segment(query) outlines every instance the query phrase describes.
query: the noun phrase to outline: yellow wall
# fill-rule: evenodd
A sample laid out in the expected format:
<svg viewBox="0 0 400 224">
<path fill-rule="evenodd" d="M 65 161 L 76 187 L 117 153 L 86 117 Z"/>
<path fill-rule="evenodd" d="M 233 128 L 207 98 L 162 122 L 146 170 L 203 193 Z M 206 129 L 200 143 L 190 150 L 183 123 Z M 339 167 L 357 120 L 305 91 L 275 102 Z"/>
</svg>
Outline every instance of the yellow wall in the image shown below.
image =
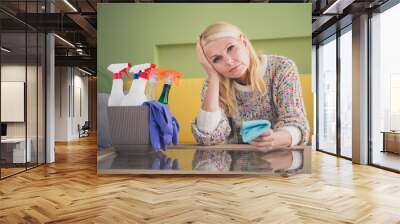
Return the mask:
<svg viewBox="0 0 400 224">
<path fill-rule="evenodd" d="M 180 125 L 179 142 L 182 144 L 186 144 L 195 143 L 191 130 L 191 123 L 197 114 L 199 110 L 200 106 L 200 93 L 203 81 L 203 78 L 194 78 L 190 79 L 184 79 L 180 81 L 180 86 L 172 86 L 169 98 L 169 103 L 171 111 L 177 119 Z M 311 75 L 308 74 L 300 75 L 302 87 L 305 106 L 310 127 L 312 130 L 313 124 L 313 98 L 311 90 L 312 86 L 311 81 Z M 162 84 L 159 84 L 157 88 L 157 95 L 161 94 Z M 313 133 L 313 130 L 310 132 Z"/>
<path fill-rule="evenodd" d="M 190 171 L 194 168 L 192 168 L 192 164 L 196 150 L 194 149 L 169 149 L 165 151 L 166 156 L 172 159 L 177 159 L 179 163 L 180 170 L 189 171 Z"/>
</svg>

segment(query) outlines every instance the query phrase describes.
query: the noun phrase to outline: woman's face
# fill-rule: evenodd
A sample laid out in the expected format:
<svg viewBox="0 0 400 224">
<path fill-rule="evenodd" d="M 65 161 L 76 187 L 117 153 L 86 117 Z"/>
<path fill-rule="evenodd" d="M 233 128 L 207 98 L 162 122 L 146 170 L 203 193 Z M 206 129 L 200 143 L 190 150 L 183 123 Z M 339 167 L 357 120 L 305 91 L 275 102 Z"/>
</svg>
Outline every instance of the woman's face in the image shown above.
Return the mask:
<svg viewBox="0 0 400 224">
<path fill-rule="evenodd" d="M 204 53 L 206 57 L 213 66 L 216 71 L 220 74 L 228 78 L 232 78 L 234 79 L 241 78 L 245 75 L 250 63 L 249 51 L 248 50 L 247 45 L 243 38 L 223 37 L 209 42 L 203 47 Z"/>
</svg>

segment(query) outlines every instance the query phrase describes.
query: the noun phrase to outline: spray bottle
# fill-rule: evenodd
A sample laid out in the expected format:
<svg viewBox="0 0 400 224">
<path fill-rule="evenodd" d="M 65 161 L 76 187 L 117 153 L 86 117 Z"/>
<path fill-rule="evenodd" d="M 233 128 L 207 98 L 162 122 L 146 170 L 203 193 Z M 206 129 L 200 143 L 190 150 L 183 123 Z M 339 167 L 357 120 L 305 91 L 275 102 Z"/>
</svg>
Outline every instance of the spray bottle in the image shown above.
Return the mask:
<svg viewBox="0 0 400 224">
<path fill-rule="evenodd" d="M 164 78 L 164 84 L 163 89 L 161 95 L 159 99 L 159 102 L 164 104 L 168 104 L 168 100 L 169 92 L 173 82 L 177 85 L 179 85 L 179 81 L 182 75 L 182 74 L 174 70 L 161 70 L 160 72 L 160 76 Z"/>
<path fill-rule="evenodd" d="M 127 79 L 131 79 L 128 73 L 127 69 L 133 66 L 129 63 L 121 63 L 119 64 L 111 64 L 106 68 L 113 73 L 113 80 L 112 87 L 110 95 L 108 102 L 108 106 L 120 106 L 121 103 L 124 97 L 123 88 L 123 79 L 122 75 L 124 74 L 129 78 Z"/>
<path fill-rule="evenodd" d="M 154 69 L 153 69 L 148 82 L 147 84 L 146 93 L 146 97 L 150 100 L 157 100 L 155 95 L 156 91 L 156 87 L 158 79 L 159 74 L 159 70 L 156 68 Z"/>
<path fill-rule="evenodd" d="M 147 97 L 145 95 L 145 89 L 147 81 L 152 71 L 155 67 L 155 64 L 144 63 L 146 64 L 141 64 L 133 66 L 130 71 L 130 72 L 134 74 L 134 76 L 138 76 L 137 79 L 134 79 L 130 88 L 129 92 L 123 99 L 121 103 L 122 106 L 139 106 L 143 104 L 144 102 L 148 101 Z"/>
</svg>

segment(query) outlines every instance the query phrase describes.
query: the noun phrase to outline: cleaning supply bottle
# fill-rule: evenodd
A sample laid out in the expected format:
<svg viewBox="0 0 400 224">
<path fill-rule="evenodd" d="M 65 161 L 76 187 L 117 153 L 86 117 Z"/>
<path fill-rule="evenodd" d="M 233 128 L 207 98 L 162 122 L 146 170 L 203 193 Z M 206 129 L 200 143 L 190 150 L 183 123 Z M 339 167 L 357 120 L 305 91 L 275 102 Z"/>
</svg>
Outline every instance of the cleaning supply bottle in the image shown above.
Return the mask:
<svg viewBox="0 0 400 224">
<path fill-rule="evenodd" d="M 164 104 L 168 104 L 168 99 L 169 93 L 171 86 L 172 80 L 170 78 L 166 78 L 164 81 L 164 84 L 162 92 L 159 99 L 159 102 Z"/>
<path fill-rule="evenodd" d="M 156 87 L 158 79 L 158 69 L 155 68 L 151 74 L 149 80 L 147 84 L 146 93 L 146 97 L 150 100 L 156 100 L 156 96 L 155 95 L 156 91 Z"/>
<path fill-rule="evenodd" d="M 122 106 L 139 106 L 143 104 L 141 103 L 148 101 L 147 97 L 145 95 L 145 90 L 146 84 L 149 78 L 150 74 L 155 67 L 155 64 L 151 64 L 147 63 L 145 64 L 141 64 L 133 66 L 130 72 L 134 74 L 139 74 L 137 78 L 133 80 L 129 92 L 123 99 L 121 103 Z"/>
<path fill-rule="evenodd" d="M 130 80 L 130 77 L 127 69 L 133 66 L 129 63 L 120 63 L 118 64 L 111 64 L 106 68 L 113 73 L 113 80 L 112 87 L 108 102 L 108 106 L 120 106 L 121 103 L 125 95 L 124 96 L 123 89 L 123 79 L 122 75 L 125 74 Z"/>
<path fill-rule="evenodd" d="M 170 90 L 173 82 L 177 85 L 179 84 L 179 79 L 180 79 L 182 75 L 178 72 L 174 70 L 164 70 L 160 71 L 160 76 L 163 77 L 164 77 L 164 84 L 163 89 L 161 95 L 159 99 L 159 102 L 164 104 L 168 104 L 168 99 Z"/>
</svg>

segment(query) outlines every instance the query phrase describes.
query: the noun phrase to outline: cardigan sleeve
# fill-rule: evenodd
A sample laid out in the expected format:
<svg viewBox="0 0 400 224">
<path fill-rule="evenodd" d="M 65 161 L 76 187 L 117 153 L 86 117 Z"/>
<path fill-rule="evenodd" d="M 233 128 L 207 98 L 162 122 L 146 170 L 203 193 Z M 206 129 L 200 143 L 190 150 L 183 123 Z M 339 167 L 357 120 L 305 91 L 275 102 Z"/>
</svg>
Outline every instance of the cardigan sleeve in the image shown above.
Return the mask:
<svg viewBox="0 0 400 224">
<path fill-rule="evenodd" d="M 294 62 L 288 58 L 279 56 L 277 57 L 277 61 L 273 79 L 273 99 L 278 117 L 277 121 L 273 127 L 277 129 L 289 126 L 297 127 L 301 133 L 301 140 L 298 144 L 307 144 L 309 137 L 310 131 L 307 118 L 303 100 L 301 85 L 297 68 Z"/>
<path fill-rule="evenodd" d="M 231 126 L 230 128 L 229 122 L 223 110 L 221 110 L 220 115 L 219 121 L 217 123 L 216 127 L 211 129 L 203 128 L 199 128 L 198 120 L 199 121 L 198 117 L 196 117 L 192 122 L 192 133 L 198 144 L 207 145 L 214 145 L 219 143 L 223 143 L 229 135 L 231 131 Z M 203 105 L 203 102 L 206 90 L 208 86 L 208 82 L 206 81 L 205 81 L 202 88 L 201 93 L 201 102 Z M 200 127 L 204 127 L 206 125 L 201 123 Z M 200 121 L 203 122 L 205 121 Z"/>
</svg>

